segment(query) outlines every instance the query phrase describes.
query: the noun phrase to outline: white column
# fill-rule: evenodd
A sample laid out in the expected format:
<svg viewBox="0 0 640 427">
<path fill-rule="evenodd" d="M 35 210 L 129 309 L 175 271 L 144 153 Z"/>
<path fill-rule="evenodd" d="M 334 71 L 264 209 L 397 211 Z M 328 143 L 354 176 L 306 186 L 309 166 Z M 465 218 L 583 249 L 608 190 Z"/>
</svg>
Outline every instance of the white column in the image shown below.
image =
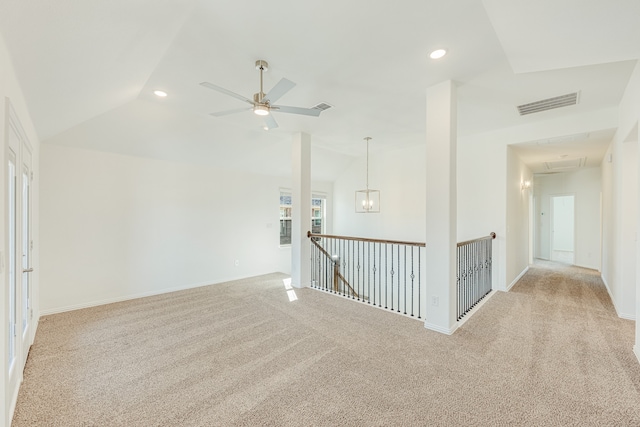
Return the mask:
<svg viewBox="0 0 640 427">
<path fill-rule="evenodd" d="M 457 215 L 456 186 L 456 130 L 457 124 L 456 87 L 452 81 L 445 81 L 427 89 L 426 140 L 426 263 L 425 269 L 427 305 L 425 312 L 425 328 L 448 334 L 454 333 L 456 326 L 456 272 Z"/>
<path fill-rule="evenodd" d="M 311 182 L 310 175 L 311 163 L 310 148 L 311 140 L 310 135 L 303 133 L 298 133 L 293 136 L 292 153 L 292 225 L 291 250 L 292 258 L 291 263 L 292 285 L 299 288 L 310 286 L 310 249 L 307 232 L 311 230 Z"/>
</svg>

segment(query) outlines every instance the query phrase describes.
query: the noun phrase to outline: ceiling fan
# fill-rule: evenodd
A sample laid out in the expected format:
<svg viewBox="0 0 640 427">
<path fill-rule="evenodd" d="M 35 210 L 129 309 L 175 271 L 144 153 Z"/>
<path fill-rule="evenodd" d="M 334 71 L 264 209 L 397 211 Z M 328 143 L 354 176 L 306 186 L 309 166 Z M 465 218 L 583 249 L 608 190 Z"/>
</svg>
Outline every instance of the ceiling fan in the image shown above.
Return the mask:
<svg viewBox="0 0 640 427">
<path fill-rule="evenodd" d="M 278 105 L 273 104 L 295 86 L 295 83 L 283 77 L 266 95 L 263 91 L 263 72 L 268 70 L 268 63 L 263 60 L 257 60 L 255 66 L 260 74 L 260 87 L 259 92 L 254 94 L 252 100 L 209 82 L 201 82 L 200 85 L 219 92 L 228 95 L 245 102 L 251 105 L 251 107 L 222 111 L 209 114 L 217 117 L 240 112 L 252 110 L 255 114 L 263 117 L 265 122 L 265 130 L 273 129 L 278 127 L 277 122 L 270 113 L 275 111 L 279 112 L 318 117 L 323 110 L 316 108 L 307 108 Z"/>
</svg>

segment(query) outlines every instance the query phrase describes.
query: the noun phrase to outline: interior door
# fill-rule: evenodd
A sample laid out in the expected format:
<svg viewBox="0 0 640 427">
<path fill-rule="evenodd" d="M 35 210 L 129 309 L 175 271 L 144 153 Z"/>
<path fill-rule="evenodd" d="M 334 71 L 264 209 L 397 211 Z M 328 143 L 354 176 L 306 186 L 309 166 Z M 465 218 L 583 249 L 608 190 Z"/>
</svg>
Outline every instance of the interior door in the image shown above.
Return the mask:
<svg viewBox="0 0 640 427">
<path fill-rule="evenodd" d="M 22 344 L 22 351 L 21 353 L 23 365 L 26 361 L 32 340 L 32 332 L 31 321 L 33 317 L 32 302 L 31 275 L 33 271 L 31 254 L 32 250 L 31 221 L 32 218 L 31 213 L 32 208 L 31 191 L 32 172 L 31 163 L 31 152 L 29 146 L 23 142 L 21 154 L 22 162 L 22 172 L 19 178 L 19 187 L 21 190 L 20 199 L 20 220 L 19 222 L 20 238 L 21 268 L 17 271 L 21 272 L 21 288 L 20 297 Z"/>
<path fill-rule="evenodd" d="M 7 257 L 7 286 L 5 293 L 8 303 L 7 311 L 8 337 L 6 344 L 6 356 L 8 361 L 7 384 L 9 392 L 16 390 L 21 378 L 22 370 L 18 367 L 22 352 L 21 341 L 21 334 L 18 327 L 20 316 L 20 289 L 19 282 L 21 275 L 17 273 L 21 267 L 19 235 L 20 237 L 19 202 L 19 176 L 18 172 L 21 144 L 21 138 L 19 127 L 13 122 L 9 121 L 6 151 L 6 210 L 7 225 L 5 229 L 7 233 L 6 245 Z"/>
<path fill-rule="evenodd" d="M 5 374 L 7 397 L 10 405 L 15 402 L 24 367 L 33 338 L 32 311 L 32 213 L 32 149 L 9 100 L 6 99 L 8 129 L 5 150 L 6 167 L 5 184 L 6 194 L 5 231 L 7 236 L 4 248 L 6 252 L 6 269 L 5 276 L 7 285 L 4 291 L 7 300 L 5 321 L 8 326 L 8 334 L 5 346 L 5 354 L 8 370 Z M 10 407 L 5 407 L 5 413 L 11 413 Z"/>
<path fill-rule="evenodd" d="M 556 261 L 573 264 L 575 263 L 575 220 L 574 195 L 563 195 L 561 196 L 551 196 L 551 230 L 552 234 L 551 239 L 551 260 Z"/>
</svg>

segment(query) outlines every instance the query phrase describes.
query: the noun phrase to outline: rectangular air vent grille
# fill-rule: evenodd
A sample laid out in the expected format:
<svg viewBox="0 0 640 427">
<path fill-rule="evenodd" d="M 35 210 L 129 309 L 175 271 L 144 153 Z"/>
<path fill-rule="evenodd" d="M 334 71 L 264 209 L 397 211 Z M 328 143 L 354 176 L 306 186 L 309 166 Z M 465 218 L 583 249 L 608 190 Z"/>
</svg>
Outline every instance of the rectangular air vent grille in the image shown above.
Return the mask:
<svg viewBox="0 0 640 427">
<path fill-rule="evenodd" d="M 567 106 L 578 104 L 578 92 L 568 94 L 534 102 L 517 106 L 518 111 L 521 116 Z"/>
<path fill-rule="evenodd" d="M 310 108 L 314 109 L 317 109 L 323 111 L 324 111 L 334 107 L 333 106 L 327 103 L 322 102 L 318 104 Z"/>
<path fill-rule="evenodd" d="M 586 165 L 586 157 L 580 157 L 582 158 L 564 160 L 549 162 L 544 163 L 547 170 L 552 171 L 556 171 L 572 169 L 583 167 Z"/>
</svg>

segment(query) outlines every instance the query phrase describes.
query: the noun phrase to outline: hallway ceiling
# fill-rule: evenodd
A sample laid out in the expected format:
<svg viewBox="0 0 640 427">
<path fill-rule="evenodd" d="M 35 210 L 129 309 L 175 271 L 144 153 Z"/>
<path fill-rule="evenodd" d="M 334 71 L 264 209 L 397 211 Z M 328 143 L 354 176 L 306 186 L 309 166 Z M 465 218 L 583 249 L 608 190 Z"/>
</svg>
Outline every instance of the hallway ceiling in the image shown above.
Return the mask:
<svg viewBox="0 0 640 427">
<path fill-rule="evenodd" d="M 528 137 L 516 136 L 512 142 L 529 144 L 520 154 L 530 165 L 543 161 L 531 142 L 566 136 L 568 131 L 557 123 L 571 123 L 571 135 L 590 134 L 585 140 L 566 147 L 575 157 L 592 145 L 600 145 L 600 159 L 616 125 L 614 114 L 640 53 L 640 27 L 634 22 L 640 14 L 638 0 L 558 1 L 488 0 L 405 0 L 382 2 L 327 0 L 315 3 L 286 0 L 261 1 L 203 0 L 117 0 L 98 2 L 28 0 L 24 1 L 2 0 L 0 4 L 0 30 L 9 50 L 37 132 L 43 142 L 164 159 L 173 159 L 273 174 L 288 174 L 292 133 L 304 131 L 313 136 L 315 179 L 334 179 L 354 157 L 364 155 L 363 136 L 373 136 L 372 152 L 424 143 L 425 89 L 448 78 L 458 83 L 459 138 L 500 130 L 536 128 Z M 255 92 L 259 79 L 253 63 L 260 58 L 270 62 L 264 85 L 271 89 L 283 76 L 298 84 L 277 103 L 308 107 L 324 102 L 334 106 L 316 118 L 284 114 L 276 115 L 280 128 L 264 132 L 259 117 L 249 113 L 220 117 L 209 116 L 211 112 L 244 107 L 243 102 L 199 86 L 205 80 L 248 97 Z M 579 104 L 520 117 L 516 105 L 579 91 Z M 440 60 L 430 60 L 427 53 L 443 46 L 449 53 Z M 607 119 L 596 123 L 589 119 L 601 111 Z M 169 95 L 160 99 L 152 93 L 159 88 Z M 583 154 L 595 162 L 598 154 Z"/>
</svg>

